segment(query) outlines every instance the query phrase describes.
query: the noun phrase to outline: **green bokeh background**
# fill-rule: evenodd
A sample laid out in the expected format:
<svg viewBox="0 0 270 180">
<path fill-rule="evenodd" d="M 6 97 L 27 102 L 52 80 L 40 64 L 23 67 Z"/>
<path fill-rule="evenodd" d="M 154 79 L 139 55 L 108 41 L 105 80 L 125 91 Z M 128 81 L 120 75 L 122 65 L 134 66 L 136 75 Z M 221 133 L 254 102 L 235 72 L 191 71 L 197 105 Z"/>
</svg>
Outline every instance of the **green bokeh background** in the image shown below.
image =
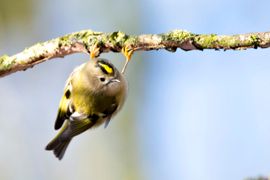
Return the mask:
<svg viewBox="0 0 270 180">
<path fill-rule="evenodd" d="M 39 65 L 24 72 L 15 73 L 0 80 L 0 100 L 0 145 L 1 149 L 0 160 L 0 179 L 116 179 L 142 179 L 142 174 L 139 166 L 138 144 L 134 127 L 135 115 L 133 109 L 138 105 L 135 97 L 141 94 L 140 90 L 142 86 L 139 80 L 143 75 L 144 71 L 141 65 L 143 62 L 139 59 L 140 55 L 135 55 L 131 67 L 127 73 L 127 78 L 131 82 L 128 100 L 122 110 L 105 131 L 103 127 L 86 132 L 74 140 L 67 151 L 65 158 L 60 163 L 51 153 L 44 150 L 45 145 L 55 134 L 53 127 L 58 105 L 66 79 L 73 68 L 88 60 L 88 56 L 84 54 L 76 54 L 63 58 L 59 58 Z M 136 1 L 129 1 L 127 5 L 125 1 L 46 1 L 18 0 L 0 0 L 0 54 L 14 54 L 33 44 L 54 38 L 72 32 L 90 28 L 94 30 L 107 32 L 120 30 L 132 33 L 139 33 L 139 16 L 136 16 L 138 10 Z M 110 53 L 101 56 L 109 59 L 120 68 L 126 59 L 120 54 Z"/>
</svg>

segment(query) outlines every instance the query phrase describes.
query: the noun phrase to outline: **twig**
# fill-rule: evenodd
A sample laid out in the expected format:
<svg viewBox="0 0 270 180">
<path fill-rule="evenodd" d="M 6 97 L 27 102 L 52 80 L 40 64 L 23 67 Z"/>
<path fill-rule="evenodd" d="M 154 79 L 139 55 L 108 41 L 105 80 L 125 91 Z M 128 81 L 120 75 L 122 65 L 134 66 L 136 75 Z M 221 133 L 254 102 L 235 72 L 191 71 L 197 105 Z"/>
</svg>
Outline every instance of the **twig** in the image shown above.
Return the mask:
<svg viewBox="0 0 270 180">
<path fill-rule="evenodd" d="M 236 50 L 240 50 L 250 48 L 268 48 L 270 45 L 270 32 L 252 33 L 247 34 L 231 35 L 201 34 L 196 34 L 183 30 L 176 30 L 166 33 L 161 34 L 133 35 L 128 35 L 120 31 L 109 33 L 96 32 L 89 30 L 85 30 L 73 33 L 48 41 L 34 45 L 13 56 L 4 55 L 0 57 L 0 77 L 2 77 L 17 71 L 24 70 L 47 60 L 58 57 L 63 57 L 70 54 L 81 52 L 94 54 L 94 56 L 98 56 L 102 53 L 111 51 L 116 52 L 125 52 L 127 53 L 141 50 L 142 51 L 165 49 L 174 53 L 179 48 L 186 51 L 191 50 L 197 50 L 210 49 L 221 50 L 219 49 L 227 50 L 231 49 Z"/>
</svg>

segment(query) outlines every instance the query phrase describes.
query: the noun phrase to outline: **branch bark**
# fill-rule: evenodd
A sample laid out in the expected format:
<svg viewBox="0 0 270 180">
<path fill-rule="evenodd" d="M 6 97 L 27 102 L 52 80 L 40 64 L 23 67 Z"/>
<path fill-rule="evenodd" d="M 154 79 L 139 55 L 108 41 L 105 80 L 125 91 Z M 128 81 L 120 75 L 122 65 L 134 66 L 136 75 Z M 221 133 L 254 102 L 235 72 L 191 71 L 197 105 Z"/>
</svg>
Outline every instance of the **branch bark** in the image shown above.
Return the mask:
<svg viewBox="0 0 270 180">
<path fill-rule="evenodd" d="M 80 52 L 87 53 L 91 53 L 98 57 L 101 53 L 110 51 L 117 52 L 125 52 L 125 56 L 129 52 L 154 50 L 163 49 L 174 52 L 179 48 L 186 51 L 193 50 L 213 49 L 218 50 L 222 49 L 225 50 L 241 50 L 249 48 L 266 48 L 270 47 L 270 32 L 253 33 L 233 35 L 200 34 L 197 34 L 183 30 L 176 30 L 166 33 L 160 34 L 132 35 L 128 35 L 120 31 L 109 33 L 96 32 L 89 30 L 85 30 L 73 33 L 54 39 L 34 45 L 13 56 L 4 55 L 0 57 L 0 77 L 2 77 L 17 71 L 24 70 L 47 60 L 58 57 L 63 57 L 67 55 Z"/>
</svg>

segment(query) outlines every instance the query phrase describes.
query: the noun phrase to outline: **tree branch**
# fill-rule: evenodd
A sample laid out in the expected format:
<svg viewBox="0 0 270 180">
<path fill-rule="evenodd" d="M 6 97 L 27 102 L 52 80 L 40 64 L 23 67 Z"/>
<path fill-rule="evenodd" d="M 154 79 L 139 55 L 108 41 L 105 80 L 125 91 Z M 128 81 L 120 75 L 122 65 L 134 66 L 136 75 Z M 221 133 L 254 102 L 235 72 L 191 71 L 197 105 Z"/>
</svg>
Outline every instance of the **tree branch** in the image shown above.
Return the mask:
<svg viewBox="0 0 270 180">
<path fill-rule="evenodd" d="M 146 51 L 151 50 L 165 49 L 174 53 L 178 47 L 179 48 L 186 51 L 191 50 L 197 50 L 210 49 L 221 50 L 219 49 L 227 50 L 231 49 L 236 50 L 240 50 L 250 48 L 266 48 L 270 47 L 270 32 L 254 33 L 234 35 L 199 34 L 195 34 L 184 30 L 175 30 L 167 33 L 159 34 L 151 34 L 135 36 L 136 35 L 128 35 L 120 31 L 111 33 L 96 32 L 89 30 L 85 30 L 73 33 L 48 41 L 34 45 L 13 56 L 4 55 L 0 57 L 0 78 L 9 74 L 20 70 L 24 70 L 37 64 L 53 58 L 60 57 L 71 54 L 81 52 L 94 54 L 94 56 L 98 56 L 103 52 L 107 52 L 111 51 L 116 52 L 125 52 L 125 56 L 130 52 L 142 50 Z"/>
</svg>

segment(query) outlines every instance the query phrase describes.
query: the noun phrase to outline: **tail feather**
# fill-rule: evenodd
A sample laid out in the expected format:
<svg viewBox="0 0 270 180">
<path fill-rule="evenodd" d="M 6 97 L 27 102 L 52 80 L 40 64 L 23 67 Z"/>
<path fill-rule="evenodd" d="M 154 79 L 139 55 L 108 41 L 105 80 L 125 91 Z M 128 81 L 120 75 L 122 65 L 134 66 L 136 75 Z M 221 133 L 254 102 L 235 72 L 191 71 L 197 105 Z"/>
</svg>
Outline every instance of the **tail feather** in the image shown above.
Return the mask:
<svg viewBox="0 0 270 180">
<path fill-rule="evenodd" d="M 62 159 L 69 144 L 71 140 L 70 138 L 70 140 L 63 142 L 56 147 L 53 151 L 56 157 L 60 160 Z"/>
<path fill-rule="evenodd" d="M 45 149 L 51 151 L 53 151 L 56 157 L 60 160 L 62 159 L 67 148 L 70 142 L 73 137 L 78 135 L 90 128 L 95 124 L 97 120 L 93 119 L 87 119 L 89 118 L 78 121 L 66 121 L 61 129 L 54 139 L 50 142 L 48 144 Z"/>
<path fill-rule="evenodd" d="M 62 159 L 69 144 L 72 138 L 72 137 L 66 135 L 68 134 L 64 133 L 67 131 L 68 123 L 65 123 L 62 129 L 61 130 L 54 139 L 50 142 L 48 144 L 45 149 L 49 151 L 53 151 L 56 157 L 60 160 Z"/>
<path fill-rule="evenodd" d="M 69 144 L 71 140 L 72 139 L 67 139 L 63 141 L 62 142 L 60 138 L 57 138 L 53 140 L 46 146 L 45 150 L 46 149 L 47 150 L 51 150 L 53 151 L 55 156 L 60 160 L 62 159 Z"/>
</svg>

